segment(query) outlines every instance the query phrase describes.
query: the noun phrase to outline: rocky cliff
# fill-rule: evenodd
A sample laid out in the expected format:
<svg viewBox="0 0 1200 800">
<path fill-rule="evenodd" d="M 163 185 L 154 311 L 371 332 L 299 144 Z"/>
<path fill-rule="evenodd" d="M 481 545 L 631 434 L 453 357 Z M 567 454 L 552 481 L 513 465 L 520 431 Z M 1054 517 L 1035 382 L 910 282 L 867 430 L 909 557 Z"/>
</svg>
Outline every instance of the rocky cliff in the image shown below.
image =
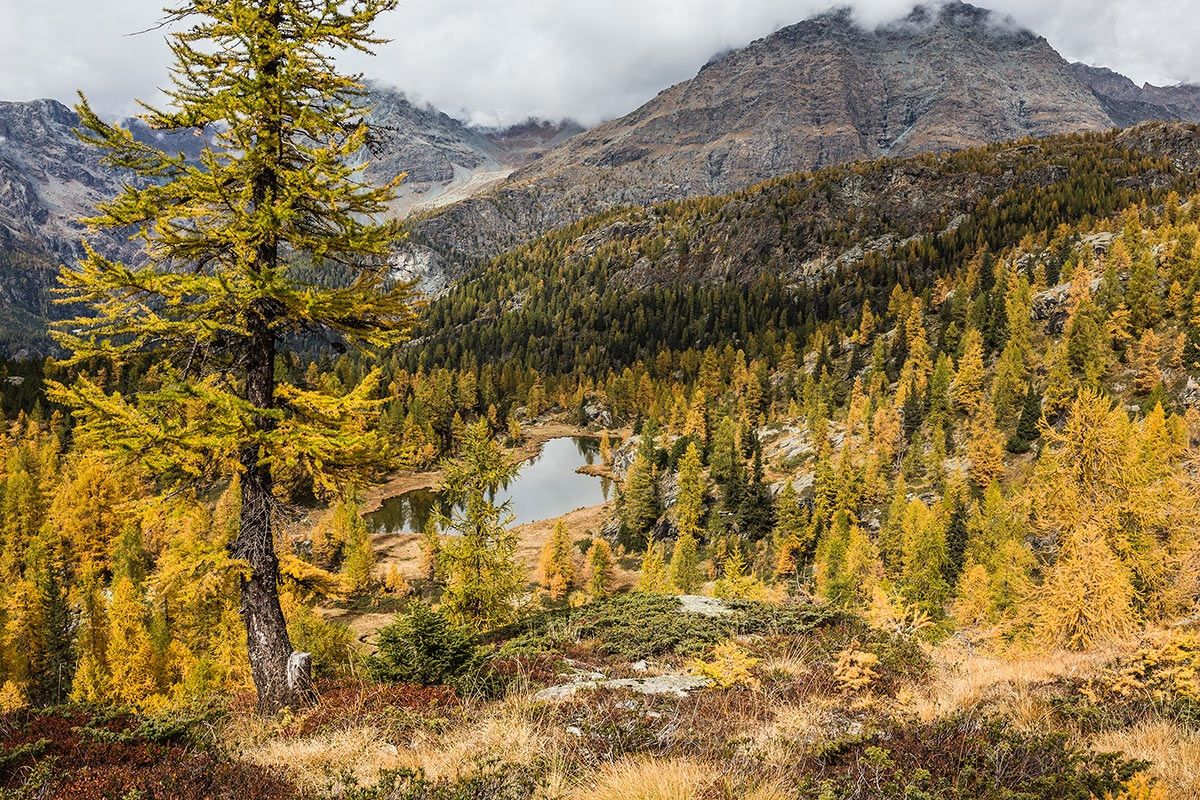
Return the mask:
<svg viewBox="0 0 1200 800">
<path fill-rule="evenodd" d="M 1091 90 L 1116 125 L 1124 127 L 1151 120 L 1200 122 L 1200 85 L 1185 83 L 1167 87 L 1160 87 L 1147 83 L 1139 86 L 1125 76 L 1103 67 L 1096 67 L 1076 63 L 1071 65 L 1073 72 L 1079 80 Z"/>
<path fill-rule="evenodd" d="M 507 247 L 517 241 L 603 209 L 731 191 L 774 176 L 850 161 L 959 149 L 995 141 L 1112 128 L 1114 121 L 1094 92 L 1084 84 L 1046 40 L 990 12 L 959 2 L 933 8 L 919 7 L 900 21 L 873 30 L 859 26 L 847 11 L 831 12 L 789 27 L 711 61 L 693 79 L 671 87 L 631 114 L 580 134 L 514 174 L 489 195 L 467 201 L 419 222 L 414 251 L 427 268 L 452 268 Z"/>
</svg>

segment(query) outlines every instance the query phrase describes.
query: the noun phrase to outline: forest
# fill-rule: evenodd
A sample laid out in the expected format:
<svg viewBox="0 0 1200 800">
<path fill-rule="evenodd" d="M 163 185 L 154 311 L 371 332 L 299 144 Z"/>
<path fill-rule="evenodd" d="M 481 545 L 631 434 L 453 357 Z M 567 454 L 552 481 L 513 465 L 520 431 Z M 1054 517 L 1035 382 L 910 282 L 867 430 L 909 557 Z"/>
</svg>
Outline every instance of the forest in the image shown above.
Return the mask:
<svg viewBox="0 0 1200 800">
<path fill-rule="evenodd" d="M 798 798 L 943 798 L 1157 800 L 1200 795 L 1200 192 L 1200 166 L 1187 155 L 1198 130 L 1182 124 L 1006 143 L 955 153 L 836 167 L 770 181 L 735 194 L 602 213 L 468 269 L 446 292 L 425 298 L 390 270 L 404 227 L 383 215 L 394 187 L 362 184 L 352 158 L 367 142 L 359 84 L 322 56 L 325 47 L 371 49 L 373 20 L 393 3 L 368 0 L 345 12 L 288 0 L 269 19 L 258 5 L 191 3 L 200 20 L 171 40 L 180 68 L 167 108 L 146 111 L 152 127 L 174 129 L 228 122 L 199 163 L 153 148 L 80 105 L 84 139 L 142 177 L 88 220 L 91 230 L 133 230 L 147 258 L 128 266 L 95 249 L 61 275 L 60 297 L 73 313 L 54 327 L 55 356 L 4 363 L 0 487 L 0 798 L 345 798 L 351 800 Z M 598 440 L 597 472 L 619 488 L 592 516 L 510 526 L 511 508 L 495 498 L 556 429 Z M 413 557 L 400 560 L 367 519 L 383 485 L 408 479 L 447 501 L 424 528 L 403 534 Z M 900 207 L 868 188 L 908 181 L 945 190 L 937 204 Z"/>
</svg>

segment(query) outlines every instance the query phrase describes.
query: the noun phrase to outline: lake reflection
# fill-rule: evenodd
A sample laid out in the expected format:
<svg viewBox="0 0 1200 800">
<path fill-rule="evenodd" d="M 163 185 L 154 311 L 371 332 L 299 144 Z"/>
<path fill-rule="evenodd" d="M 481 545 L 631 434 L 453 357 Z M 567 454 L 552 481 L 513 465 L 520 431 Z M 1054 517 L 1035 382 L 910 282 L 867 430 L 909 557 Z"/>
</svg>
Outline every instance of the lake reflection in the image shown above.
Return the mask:
<svg viewBox="0 0 1200 800">
<path fill-rule="evenodd" d="M 602 504 L 608 500 L 612 492 L 612 482 L 608 479 L 576 473 L 579 467 L 600 462 L 598 439 L 567 436 L 545 442 L 539 455 L 525 462 L 517 476 L 506 486 L 496 492 L 494 499 L 497 503 L 509 501 L 515 525 L 558 517 L 578 508 Z M 372 533 L 420 532 L 439 508 L 444 513 L 449 511 L 436 492 L 428 489 L 419 489 L 386 499 L 378 510 L 365 516 Z"/>
</svg>

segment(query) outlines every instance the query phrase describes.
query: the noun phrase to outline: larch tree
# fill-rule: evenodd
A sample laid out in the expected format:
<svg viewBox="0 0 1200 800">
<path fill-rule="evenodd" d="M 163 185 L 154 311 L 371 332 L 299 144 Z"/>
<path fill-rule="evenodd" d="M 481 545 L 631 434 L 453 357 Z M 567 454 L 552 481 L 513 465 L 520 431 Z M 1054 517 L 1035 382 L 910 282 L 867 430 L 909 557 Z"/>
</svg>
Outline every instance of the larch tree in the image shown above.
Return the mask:
<svg viewBox="0 0 1200 800">
<path fill-rule="evenodd" d="M 497 504 L 490 499 L 497 487 L 508 484 L 520 468 L 511 463 L 504 451 L 492 437 L 484 418 L 466 428 L 459 455 L 445 464 L 441 492 L 455 506 L 448 516 L 437 515 L 437 526 L 457 534 L 440 537 L 440 549 L 435 561 L 445 585 L 441 603 L 449 616 L 457 622 L 484 628 L 510 622 L 515 613 L 515 604 L 523 589 L 524 579 L 523 569 L 516 559 L 518 538 L 509 526 L 513 519 L 508 502 Z"/>
<path fill-rule="evenodd" d="M 699 549 L 696 537 L 690 532 L 685 532 L 680 534 L 675 543 L 669 567 L 670 580 L 675 589 L 684 594 L 692 594 L 698 590 L 703 581 L 703 576 L 700 568 Z"/>
<path fill-rule="evenodd" d="M 540 581 L 552 599 L 559 600 L 566 596 L 571 589 L 575 579 L 575 568 L 570 534 L 565 522 L 559 520 L 554 526 L 550 537 L 543 547 L 539 560 Z"/>
<path fill-rule="evenodd" d="M 108 164 L 139 176 L 86 223 L 91 230 L 131 231 L 145 253 L 137 265 L 122 264 L 86 244 L 83 261 L 62 273 L 62 301 L 89 307 L 90 311 L 59 326 L 55 337 L 70 352 L 69 367 L 106 363 L 115 371 L 136 360 L 155 364 L 155 381 L 126 396 L 87 377 L 49 387 L 51 398 L 74 409 L 79 440 L 140 462 L 165 486 L 217 486 L 239 475 L 242 489 L 239 530 L 229 552 L 250 567 L 239 587 L 252 672 L 264 713 L 309 701 L 304 657 L 294 656 L 279 600 L 276 547 L 277 480 L 302 476 L 330 495 L 375 466 L 387 451 L 369 421 L 377 414 L 377 372 L 344 394 L 290 383 L 275 374 L 280 347 L 300 336 L 338 339 L 365 346 L 389 346 L 405 339 L 415 316 L 412 287 L 391 278 L 391 254 L 403 231 L 397 222 L 379 222 L 397 181 L 378 188 L 365 183 L 359 156 L 368 143 L 364 88 L 359 77 L 339 73 L 334 61 L 340 51 L 368 51 L 380 42 L 371 32 L 378 15 L 395 7 L 396 0 L 188 0 L 165 16 L 174 62 L 164 108 L 145 106 L 142 118 L 153 130 L 183 130 L 202 135 L 208 144 L 196 160 L 162 150 L 101 119 L 83 98 L 78 108 L 86 141 L 103 150 Z"/>
<path fill-rule="evenodd" d="M 613 586 L 615 556 L 611 547 L 604 538 L 596 538 L 593 542 L 586 555 L 584 577 L 585 591 L 589 599 L 593 601 L 601 599 L 607 595 Z"/>
<path fill-rule="evenodd" d="M 700 521 L 703 513 L 706 484 L 699 449 L 693 440 L 688 446 L 680 461 L 678 473 L 678 495 L 674 509 L 677 526 L 680 536 L 689 535 L 696 536 L 701 530 Z"/>
<path fill-rule="evenodd" d="M 650 594 L 671 594 L 673 589 L 665 558 L 665 548 L 662 543 L 650 542 L 642 561 L 640 576 L 636 587 L 638 591 Z"/>
</svg>

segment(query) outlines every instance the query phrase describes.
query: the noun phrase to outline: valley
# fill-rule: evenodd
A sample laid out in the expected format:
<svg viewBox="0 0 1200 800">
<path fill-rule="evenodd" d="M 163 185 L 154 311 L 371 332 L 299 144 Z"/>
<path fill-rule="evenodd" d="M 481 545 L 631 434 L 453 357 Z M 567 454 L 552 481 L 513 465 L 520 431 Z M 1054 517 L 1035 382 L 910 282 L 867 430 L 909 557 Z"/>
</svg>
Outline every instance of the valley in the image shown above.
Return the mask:
<svg viewBox="0 0 1200 800">
<path fill-rule="evenodd" d="M 0 800 L 1186 800 L 1200 797 L 1200 205 L 1200 87 L 1158 86 L 1063 58 L 1050 40 L 997 12 L 955 1 L 917 6 L 890 21 L 866 23 L 860 9 L 825 11 L 724 51 L 638 108 L 587 129 L 567 119 L 483 129 L 489 108 L 449 114 L 384 82 L 346 75 L 329 49 L 387 53 L 375 26 L 396 4 L 287 2 L 190 3 L 164 20 L 175 92 L 135 122 L 50 100 L 0 103 L 0 739 Z"/>
</svg>

